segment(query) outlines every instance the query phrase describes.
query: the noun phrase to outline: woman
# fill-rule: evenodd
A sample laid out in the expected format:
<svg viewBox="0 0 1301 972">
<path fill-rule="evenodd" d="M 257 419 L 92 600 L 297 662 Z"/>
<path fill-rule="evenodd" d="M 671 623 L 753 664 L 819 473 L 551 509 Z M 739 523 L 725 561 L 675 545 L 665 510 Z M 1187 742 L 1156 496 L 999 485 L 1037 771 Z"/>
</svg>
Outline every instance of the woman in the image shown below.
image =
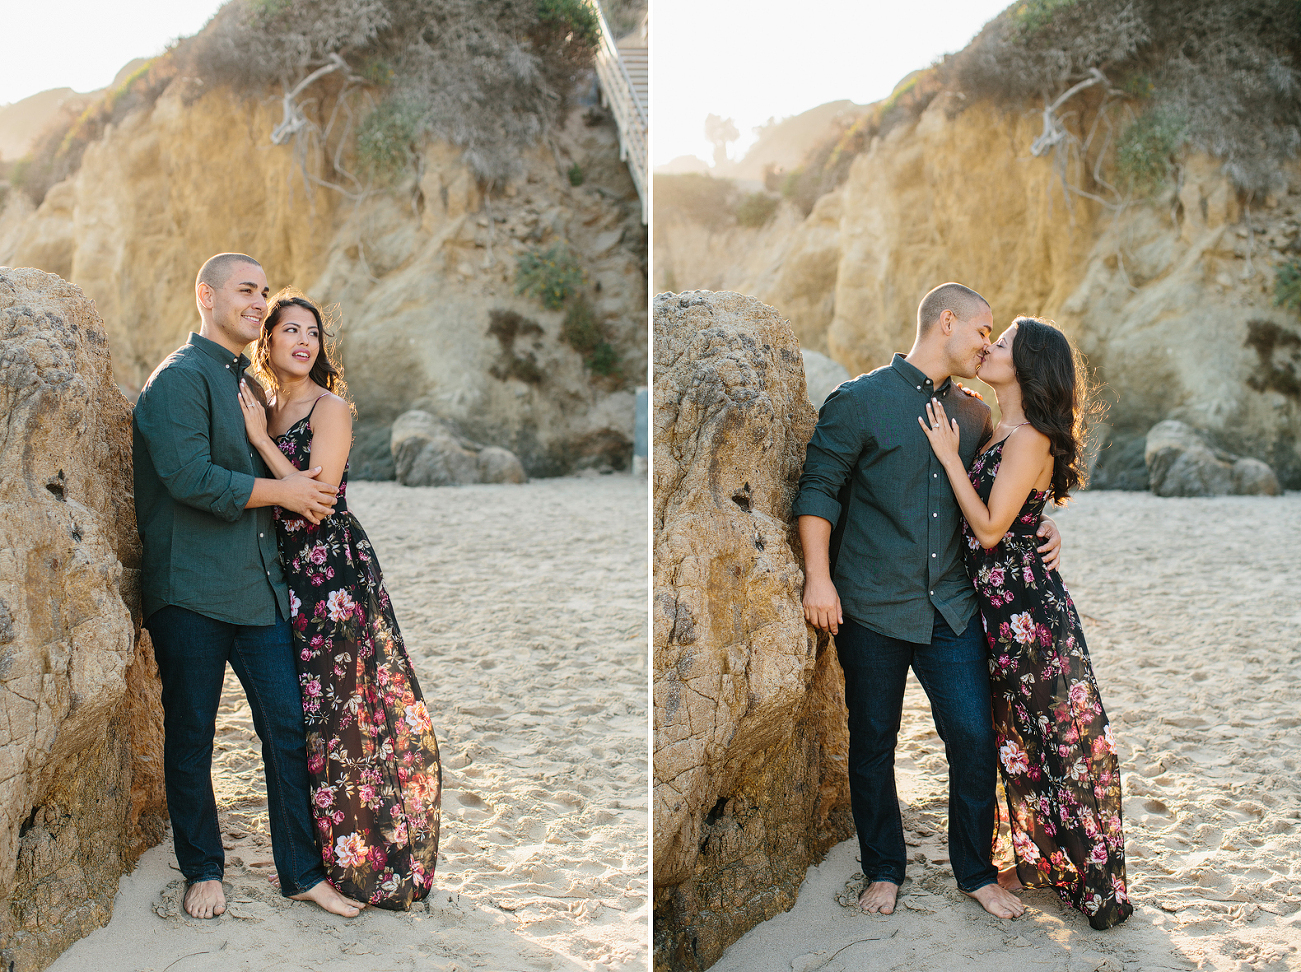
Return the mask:
<svg viewBox="0 0 1301 972">
<path fill-rule="evenodd" d="M 1036 531 L 1048 497 L 1060 506 L 1082 481 L 1081 400 L 1073 350 L 1064 335 L 1050 322 L 1022 316 L 991 346 L 977 373 L 995 391 L 1001 413 L 1000 424 L 967 473 L 958 455 L 958 422 L 948 420 L 940 403 L 933 399 L 921 424 L 948 477 L 966 521 L 967 565 L 978 593 L 989 650 L 994 719 L 1016 861 L 1015 872 L 999 876 L 1005 887 L 1052 886 L 1064 902 L 1084 912 L 1093 928 L 1108 928 L 1125 920 L 1133 910 L 1126 891 L 1118 762 L 1111 730 L 1103 710 L 1076 609 L 1057 571 L 1047 572 L 1036 552 Z"/>
<path fill-rule="evenodd" d="M 379 907 L 404 910 L 429 893 L 436 865 L 441 801 L 441 773 L 436 738 L 390 604 L 373 547 L 345 502 L 347 458 L 351 443 L 351 414 L 342 377 L 322 342 L 327 335 L 320 310 L 299 292 L 285 289 L 271 299 L 254 355 L 254 369 L 275 393 L 265 410 L 248 383 L 239 393 L 249 438 L 275 476 L 284 477 L 310 467 L 322 467 L 319 478 L 339 486 L 335 510 L 318 524 L 278 508 L 274 511 L 277 537 L 291 596 L 291 612 L 307 730 L 312 804 L 328 879 L 342 894 Z"/>
</svg>

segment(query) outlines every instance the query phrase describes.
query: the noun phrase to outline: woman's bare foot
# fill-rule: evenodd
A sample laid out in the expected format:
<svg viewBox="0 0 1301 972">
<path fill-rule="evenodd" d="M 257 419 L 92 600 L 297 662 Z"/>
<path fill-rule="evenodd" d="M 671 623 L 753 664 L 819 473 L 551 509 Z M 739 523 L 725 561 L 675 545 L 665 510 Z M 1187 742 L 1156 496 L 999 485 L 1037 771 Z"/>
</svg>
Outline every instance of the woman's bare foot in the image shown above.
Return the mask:
<svg viewBox="0 0 1301 972">
<path fill-rule="evenodd" d="M 303 901 L 312 901 L 328 912 L 345 917 L 356 917 L 365 906 L 364 904 L 353 900 L 342 895 L 330 885 L 328 881 L 322 880 L 305 892 L 290 896 L 292 900 Z"/>
<path fill-rule="evenodd" d="M 1024 885 L 1020 882 L 1016 867 L 1014 865 L 1000 871 L 998 877 L 998 884 L 1005 890 L 1011 892 L 1019 891 L 1024 889 Z"/>
<path fill-rule="evenodd" d="M 192 918 L 208 919 L 223 914 L 227 907 L 221 880 L 209 880 L 193 883 L 187 888 L 183 900 L 183 908 Z"/>
<path fill-rule="evenodd" d="M 891 915 L 895 908 L 899 886 L 890 881 L 877 881 L 868 884 L 859 897 L 858 904 L 861 910 L 867 913 L 879 913 L 885 915 Z"/>
<path fill-rule="evenodd" d="M 965 892 L 979 902 L 985 910 L 996 917 L 1007 919 L 1014 919 L 1024 913 L 1025 907 L 1018 898 L 994 882 L 984 886 L 973 892 Z"/>
</svg>

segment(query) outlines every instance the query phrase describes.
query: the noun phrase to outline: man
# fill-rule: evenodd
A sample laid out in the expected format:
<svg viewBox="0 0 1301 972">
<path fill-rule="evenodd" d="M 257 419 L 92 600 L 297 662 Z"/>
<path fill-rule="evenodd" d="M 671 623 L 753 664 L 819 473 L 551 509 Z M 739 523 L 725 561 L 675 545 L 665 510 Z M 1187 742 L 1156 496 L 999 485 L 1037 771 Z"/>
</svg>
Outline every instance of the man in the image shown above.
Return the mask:
<svg viewBox="0 0 1301 972">
<path fill-rule="evenodd" d="M 271 479 L 247 439 L 237 390 L 249 361 L 240 351 L 258 336 L 267 308 L 268 283 L 259 262 L 244 254 L 222 253 L 205 262 L 195 283 L 201 329 L 162 363 L 145 384 L 133 413 L 135 504 L 143 544 L 142 581 L 145 624 L 151 634 L 162 684 L 165 783 L 178 865 L 187 882 L 183 907 L 194 918 L 208 918 L 224 913 L 224 853 L 211 781 L 215 721 L 227 661 L 242 682 L 262 746 L 274 858 L 282 894 L 351 917 L 363 906 L 342 896 L 325 881 L 310 812 L 303 715 L 289 625 L 289 593 L 279 560 L 270 507 L 278 505 L 318 522 L 333 509 L 337 488 L 317 480 L 319 468 L 281 480 Z"/>
<path fill-rule="evenodd" d="M 863 911 L 891 914 L 905 873 L 906 851 L 894 779 L 894 754 L 909 666 L 928 695 L 949 765 L 949 853 L 958 886 L 998 918 L 1015 918 L 1025 909 L 1017 898 L 999 886 L 990 855 L 995 816 L 995 747 L 985 643 L 975 592 L 964 568 L 960 512 L 945 473 L 916 421 L 934 396 L 959 423 L 962 460 L 968 467 L 992 431 L 989 407 L 954 384 L 950 376 L 973 378 L 989 346 L 993 320 L 989 304 L 974 289 L 948 282 L 929 292 L 918 306 L 916 339 L 908 355 L 896 354 L 891 364 L 840 385 L 824 402 L 808 451 L 795 506 L 806 565 L 804 608 L 807 621 L 834 634 L 845 679 L 850 737 L 849 770 L 852 804 L 866 886 L 858 901 Z M 1049 540 L 1039 551 L 1055 567 L 1060 540 L 1055 524 L 1046 519 L 1039 533 Z M 833 523 L 838 553 L 832 576 Z"/>
</svg>

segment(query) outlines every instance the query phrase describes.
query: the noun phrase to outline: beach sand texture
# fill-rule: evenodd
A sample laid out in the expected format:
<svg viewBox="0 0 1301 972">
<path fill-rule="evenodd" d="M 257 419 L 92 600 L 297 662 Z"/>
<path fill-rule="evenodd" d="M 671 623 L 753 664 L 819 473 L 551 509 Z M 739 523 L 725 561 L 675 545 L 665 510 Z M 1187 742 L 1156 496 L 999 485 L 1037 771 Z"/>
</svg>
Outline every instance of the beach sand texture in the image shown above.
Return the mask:
<svg viewBox="0 0 1301 972">
<path fill-rule="evenodd" d="M 911 678 L 896 762 L 911 862 L 898 911 L 890 917 L 858 915 L 849 883 L 858 870 L 856 841 L 839 844 L 819 868 L 810 868 L 795 908 L 754 928 L 727 951 L 711 972 L 801 972 L 855 970 L 1043 969 L 1047 972 L 1157 972 L 1164 969 L 1266 970 L 1301 969 L 1301 557 L 1301 492 L 1274 498 L 1161 499 L 1146 493 L 1084 492 L 1056 516 L 1066 538 L 1064 577 L 1077 605 L 1122 760 L 1128 876 L 1136 913 L 1119 928 L 1098 933 L 1047 890 L 1022 892 L 1028 914 L 1012 923 L 990 917 L 955 888 L 946 853 L 946 765 L 923 692 Z"/>
<path fill-rule="evenodd" d="M 365 482 L 350 483 L 348 501 L 375 545 L 408 647 L 437 728 L 444 766 L 442 852 L 432 895 L 407 914 L 369 909 L 350 921 L 280 897 L 266 879 L 273 871 L 258 743 L 240 685 L 229 671 L 218 724 L 214 779 L 227 851 L 227 914 L 213 922 L 189 919 L 180 908 L 182 886 L 168 837 L 122 879 L 111 923 L 73 946 L 51 968 L 57 972 L 240 970 L 539 970 L 645 969 L 647 932 L 647 480 L 614 475 L 444 489 Z"/>
</svg>

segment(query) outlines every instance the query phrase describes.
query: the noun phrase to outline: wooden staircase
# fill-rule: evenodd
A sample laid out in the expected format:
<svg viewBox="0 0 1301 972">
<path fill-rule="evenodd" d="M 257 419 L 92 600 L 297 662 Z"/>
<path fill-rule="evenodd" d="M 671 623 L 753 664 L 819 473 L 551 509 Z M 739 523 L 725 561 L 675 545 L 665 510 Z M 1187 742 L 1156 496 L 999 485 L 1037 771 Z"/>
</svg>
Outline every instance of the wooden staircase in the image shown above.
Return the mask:
<svg viewBox="0 0 1301 972">
<path fill-rule="evenodd" d="M 602 39 L 594 64 L 604 106 L 610 110 L 616 122 L 620 140 L 620 157 L 628 166 L 641 202 L 643 224 L 648 223 L 647 190 L 648 158 L 648 104 L 649 82 L 647 26 L 645 19 L 638 30 L 616 42 L 612 35 L 596 0 L 587 0 L 600 22 Z"/>
</svg>

